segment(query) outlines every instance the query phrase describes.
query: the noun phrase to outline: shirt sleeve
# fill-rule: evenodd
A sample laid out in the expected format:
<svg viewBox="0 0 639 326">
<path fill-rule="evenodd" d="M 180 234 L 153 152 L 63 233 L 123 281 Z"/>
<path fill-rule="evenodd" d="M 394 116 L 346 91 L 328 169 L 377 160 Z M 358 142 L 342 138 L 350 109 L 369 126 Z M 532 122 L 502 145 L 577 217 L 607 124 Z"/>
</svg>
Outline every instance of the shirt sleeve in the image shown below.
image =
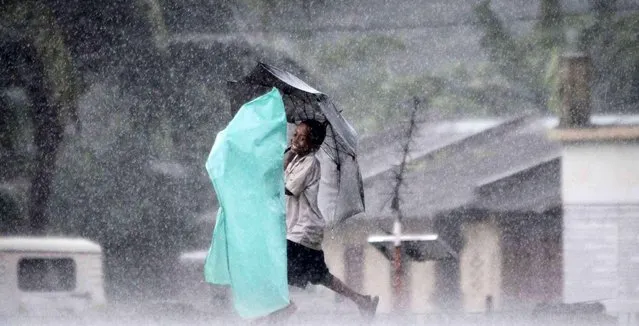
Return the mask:
<svg viewBox="0 0 639 326">
<path fill-rule="evenodd" d="M 307 160 L 302 162 L 292 169 L 292 171 L 287 175 L 286 180 L 286 189 L 291 192 L 293 196 L 298 197 L 312 182 L 313 171 L 315 166 L 313 160 Z"/>
</svg>

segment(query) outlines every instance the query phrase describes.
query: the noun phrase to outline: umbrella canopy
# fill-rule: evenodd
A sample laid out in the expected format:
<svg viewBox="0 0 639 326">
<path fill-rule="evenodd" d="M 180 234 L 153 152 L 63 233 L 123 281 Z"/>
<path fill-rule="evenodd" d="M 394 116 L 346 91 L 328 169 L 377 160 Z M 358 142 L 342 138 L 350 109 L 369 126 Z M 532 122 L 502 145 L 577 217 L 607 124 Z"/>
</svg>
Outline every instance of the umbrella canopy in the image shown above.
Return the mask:
<svg viewBox="0 0 639 326">
<path fill-rule="evenodd" d="M 325 218 L 329 224 L 336 224 L 348 218 L 364 212 L 364 198 L 362 178 L 357 160 L 357 134 L 352 126 L 347 122 L 327 95 L 315 89 L 291 73 L 270 65 L 260 62 L 249 74 L 236 81 L 228 81 L 228 87 L 232 114 L 236 113 L 243 104 L 269 91 L 272 87 L 276 87 L 281 93 L 285 107 L 287 122 L 292 123 L 297 123 L 304 120 L 313 119 L 327 124 L 326 138 L 322 146 L 323 153 L 322 166 L 322 184 L 320 188 L 319 203 Z"/>
<path fill-rule="evenodd" d="M 258 63 L 256 67 L 246 76 L 239 80 L 229 82 L 229 88 L 233 96 L 231 109 L 233 114 L 237 111 L 242 104 L 266 92 L 273 87 L 277 88 L 282 94 L 286 110 L 287 122 L 294 123 L 309 119 L 314 119 L 320 122 L 329 122 L 327 133 L 323 148 L 333 160 L 338 160 L 337 152 L 343 152 L 352 156 L 356 156 L 357 135 L 354 129 L 342 116 L 328 96 L 315 89 L 291 73 L 264 63 Z"/>
</svg>

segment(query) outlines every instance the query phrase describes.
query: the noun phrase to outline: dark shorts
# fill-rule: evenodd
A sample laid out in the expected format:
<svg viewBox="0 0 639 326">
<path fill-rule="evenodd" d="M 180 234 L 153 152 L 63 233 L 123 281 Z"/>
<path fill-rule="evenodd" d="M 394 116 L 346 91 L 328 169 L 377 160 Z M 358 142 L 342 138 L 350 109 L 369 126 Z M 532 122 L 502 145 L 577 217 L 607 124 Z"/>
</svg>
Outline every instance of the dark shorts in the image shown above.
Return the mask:
<svg viewBox="0 0 639 326">
<path fill-rule="evenodd" d="M 288 284 L 294 286 L 301 288 L 305 288 L 309 283 L 314 284 L 319 284 L 330 274 L 324 259 L 324 254 L 322 250 L 314 250 L 297 243 L 287 240 L 288 279 Z"/>
</svg>

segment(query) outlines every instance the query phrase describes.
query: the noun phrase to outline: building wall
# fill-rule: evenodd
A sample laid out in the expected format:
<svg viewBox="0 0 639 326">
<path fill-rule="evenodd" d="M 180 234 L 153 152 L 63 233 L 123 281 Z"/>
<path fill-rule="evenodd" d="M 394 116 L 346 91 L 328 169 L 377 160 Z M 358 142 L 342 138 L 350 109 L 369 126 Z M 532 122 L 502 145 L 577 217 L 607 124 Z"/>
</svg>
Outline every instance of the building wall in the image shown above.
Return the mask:
<svg viewBox="0 0 639 326">
<path fill-rule="evenodd" d="M 382 313 L 387 313 L 391 312 L 393 305 L 393 301 L 391 279 L 392 272 L 390 263 L 384 256 L 371 246 L 367 246 L 366 250 L 364 278 L 365 276 L 363 292 L 380 296 L 380 302 L 377 310 Z"/>
<path fill-rule="evenodd" d="M 605 300 L 606 306 L 610 308 L 611 300 L 617 297 L 618 261 L 618 224 L 615 217 L 608 213 L 602 213 L 601 207 L 590 205 L 565 205 L 564 210 L 564 302 L 571 303 L 575 302 Z"/>
<path fill-rule="evenodd" d="M 499 222 L 501 232 L 502 264 L 502 309 L 507 310 L 530 310 L 540 303 L 548 303 L 561 302 L 563 278 L 562 243 L 562 217 L 560 209 L 553 209 L 543 213 L 528 212 L 512 213 L 503 215 Z"/>
<path fill-rule="evenodd" d="M 494 310 L 530 309 L 539 303 L 561 300 L 562 286 L 562 255 L 561 214 L 557 212 L 551 216 L 537 213 L 506 213 L 488 216 L 480 219 L 466 219 L 459 230 L 463 244 L 459 253 L 459 278 L 454 279 L 460 289 L 461 309 L 466 312 L 485 312 L 487 299 L 490 295 Z M 366 242 L 368 235 L 380 233 L 377 222 L 361 220 L 348 222 L 332 232 L 327 232 L 324 247 L 327 263 L 332 273 L 363 292 L 380 296 L 379 313 L 392 312 L 393 302 L 391 263 L 384 256 Z M 407 308 L 414 313 L 435 313 L 443 309 L 450 309 L 449 302 L 439 302 L 438 295 L 448 290 L 438 283 L 437 262 L 411 262 L 405 265 Z M 323 294 L 333 298 L 332 302 L 339 306 L 349 305 L 327 289 L 317 289 Z M 417 234 L 418 225 L 409 224 L 406 229 Z M 349 257 L 349 252 L 360 253 L 364 257 Z M 362 276 L 363 280 L 358 280 L 347 272 Z M 363 271 L 352 269 L 361 267 Z M 363 250 L 352 250 L 359 247 Z"/>
<path fill-rule="evenodd" d="M 461 287 L 463 307 L 464 311 L 469 312 L 481 312 L 486 311 L 487 302 L 487 298 L 492 298 L 492 304 L 495 309 L 499 309 L 501 305 L 501 263 L 500 232 L 498 227 L 493 220 L 484 220 L 465 222 L 462 226 L 462 231 L 464 242 L 464 247 L 459 255 L 460 263 Z"/>
<path fill-rule="evenodd" d="M 390 313 L 393 308 L 392 273 L 391 262 L 372 246 L 367 243 L 368 236 L 382 233 L 378 226 L 380 221 L 360 220 L 353 220 L 342 224 L 334 230 L 327 231 L 324 242 L 323 247 L 327 264 L 331 272 L 349 285 L 365 294 L 377 295 L 381 298 L 378 308 L 378 313 Z M 407 308 L 410 312 L 419 313 L 435 312 L 437 308 L 434 301 L 435 285 L 435 262 L 411 262 L 405 265 L 405 294 L 407 298 Z M 417 221 L 407 223 L 407 230 L 414 232 L 422 232 L 425 224 Z M 325 289 L 317 289 L 321 293 L 332 297 L 336 305 L 351 305 Z M 353 274 L 361 275 L 362 279 L 358 280 Z M 362 257 L 354 257 L 361 253 Z M 350 269 L 350 276 L 346 271 Z M 350 309 L 355 309 L 354 304 Z M 359 267 L 362 271 L 356 271 Z"/>
<path fill-rule="evenodd" d="M 573 302 L 599 300 L 605 304 L 609 311 L 617 311 L 620 305 L 632 301 L 639 305 L 639 223 L 639 148 L 639 144 L 630 142 L 599 142 L 595 143 L 565 144 L 562 169 L 562 193 L 564 201 L 564 302 Z"/>
<path fill-rule="evenodd" d="M 347 221 L 336 229 L 327 232 L 323 246 L 326 261 L 330 272 L 356 290 L 367 294 L 378 295 L 381 299 L 377 310 L 381 313 L 389 313 L 392 307 L 391 274 L 390 264 L 386 258 L 374 248 L 367 243 L 367 239 L 370 234 L 375 232 L 374 223 L 366 220 Z M 356 247 L 363 257 L 349 257 L 348 253 Z M 337 298 L 335 293 L 330 292 L 329 296 L 331 296 L 336 304 L 343 305 L 343 298 Z M 347 275 L 347 269 L 363 277 L 359 281 L 352 275 Z M 356 271 L 348 265 L 359 265 L 362 271 Z M 324 293 L 328 293 L 328 289 L 321 289 Z M 362 259 L 359 263 L 352 261 Z"/>
<path fill-rule="evenodd" d="M 411 287 L 411 291 L 409 293 L 409 306 L 411 311 L 415 313 L 431 313 L 438 310 L 434 296 L 436 283 L 435 276 L 435 266 L 436 262 L 412 262 L 408 271 L 409 283 Z"/>
<path fill-rule="evenodd" d="M 565 146 L 562 161 L 562 196 L 564 203 L 568 205 L 621 204 L 639 204 L 639 169 L 637 163 L 639 159 L 639 145 L 635 143 L 589 143 L 587 144 L 570 144 Z"/>
</svg>

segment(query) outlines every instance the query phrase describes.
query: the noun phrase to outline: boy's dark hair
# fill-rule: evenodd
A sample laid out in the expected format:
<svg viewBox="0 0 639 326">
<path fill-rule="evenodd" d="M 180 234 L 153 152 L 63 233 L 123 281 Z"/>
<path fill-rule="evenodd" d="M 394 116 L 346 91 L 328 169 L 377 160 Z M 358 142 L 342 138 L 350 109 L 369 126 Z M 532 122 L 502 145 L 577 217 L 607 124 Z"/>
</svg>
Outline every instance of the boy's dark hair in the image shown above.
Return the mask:
<svg viewBox="0 0 639 326">
<path fill-rule="evenodd" d="M 310 131 L 310 138 L 311 142 L 316 148 L 320 147 L 324 140 L 326 135 L 326 125 L 316 120 L 311 119 L 300 122 L 305 124 L 309 127 Z"/>
</svg>

